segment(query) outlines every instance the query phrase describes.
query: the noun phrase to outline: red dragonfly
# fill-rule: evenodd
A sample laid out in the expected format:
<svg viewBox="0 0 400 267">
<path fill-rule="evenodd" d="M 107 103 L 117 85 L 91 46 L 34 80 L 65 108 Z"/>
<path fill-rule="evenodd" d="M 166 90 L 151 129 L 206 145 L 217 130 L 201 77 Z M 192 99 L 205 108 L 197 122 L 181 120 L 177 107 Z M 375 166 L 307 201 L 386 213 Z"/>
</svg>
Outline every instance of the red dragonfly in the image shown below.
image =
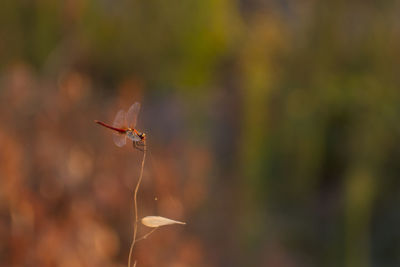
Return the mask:
<svg viewBox="0 0 400 267">
<path fill-rule="evenodd" d="M 129 109 L 126 113 L 124 110 L 119 110 L 113 122 L 112 126 L 100 121 L 95 120 L 95 122 L 105 127 L 114 131 L 113 139 L 115 144 L 119 147 L 125 146 L 127 138 L 133 141 L 133 147 L 141 151 L 144 151 L 146 137 L 145 133 L 137 131 L 135 128 L 137 121 L 137 117 L 140 110 L 140 102 L 135 102 Z"/>
</svg>

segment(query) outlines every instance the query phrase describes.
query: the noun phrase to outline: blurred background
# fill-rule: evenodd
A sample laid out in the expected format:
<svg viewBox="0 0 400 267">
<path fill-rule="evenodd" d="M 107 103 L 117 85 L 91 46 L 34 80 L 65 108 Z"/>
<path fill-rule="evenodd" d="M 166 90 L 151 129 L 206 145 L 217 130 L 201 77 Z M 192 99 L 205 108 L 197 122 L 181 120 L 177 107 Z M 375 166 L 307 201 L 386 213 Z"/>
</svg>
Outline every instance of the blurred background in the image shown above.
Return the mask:
<svg viewBox="0 0 400 267">
<path fill-rule="evenodd" d="M 73 0 L 61 1 L 44 0 L 28 1 L 2 0 L 0 11 L 0 266 L 126 266 L 132 232 L 133 190 L 140 171 L 141 153 L 129 145 L 120 149 L 113 144 L 111 131 L 94 124 L 94 119 L 111 123 L 119 109 L 127 109 L 135 100 L 143 103 L 137 128 L 147 133 L 149 149 L 139 196 L 139 216 L 158 215 L 188 222 L 186 226 L 170 226 L 160 229 L 136 246 L 133 255 L 139 266 L 272 266 L 276 267 L 331 266 L 400 266 L 400 125 L 400 74 L 400 3 L 396 1 L 359 1 L 221 0 L 183 1 Z M 139 237 L 150 229 L 141 226 Z"/>
</svg>

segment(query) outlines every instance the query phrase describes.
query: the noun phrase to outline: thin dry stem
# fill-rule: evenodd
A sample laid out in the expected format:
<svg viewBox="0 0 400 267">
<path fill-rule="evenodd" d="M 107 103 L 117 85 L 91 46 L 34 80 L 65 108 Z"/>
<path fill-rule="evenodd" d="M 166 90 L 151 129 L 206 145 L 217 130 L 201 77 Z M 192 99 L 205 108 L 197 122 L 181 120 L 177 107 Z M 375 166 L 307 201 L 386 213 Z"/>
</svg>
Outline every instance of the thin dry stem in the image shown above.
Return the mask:
<svg viewBox="0 0 400 267">
<path fill-rule="evenodd" d="M 149 236 L 155 231 L 159 228 L 157 227 L 155 228 L 154 228 L 146 234 L 143 236 L 137 239 L 136 238 L 136 242 L 140 241 L 147 238 Z"/>
<path fill-rule="evenodd" d="M 130 248 L 129 256 L 128 261 L 128 267 L 132 266 L 131 265 L 131 259 L 134 245 L 135 245 L 137 233 L 138 221 L 139 221 L 138 218 L 137 199 L 137 195 L 141 182 L 143 175 L 144 166 L 146 155 L 146 150 L 144 150 L 143 153 L 143 155 L 141 167 L 139 178 L 134 191 L 134 208 L 135 216 L 134 225 L 134 229 L 132 241 Z M 136 265 L 136 261 L 135 260 L 134 266 Z"/>
</svg>

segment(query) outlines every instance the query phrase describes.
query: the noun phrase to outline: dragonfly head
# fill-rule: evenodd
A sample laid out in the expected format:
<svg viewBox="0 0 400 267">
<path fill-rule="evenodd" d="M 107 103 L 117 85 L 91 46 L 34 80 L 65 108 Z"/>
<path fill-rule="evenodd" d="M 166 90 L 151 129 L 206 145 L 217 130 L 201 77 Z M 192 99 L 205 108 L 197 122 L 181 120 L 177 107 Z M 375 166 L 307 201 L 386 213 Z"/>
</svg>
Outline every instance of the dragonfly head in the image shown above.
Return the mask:
<svg viewBox="0 0 400 267">
<path fill-rule="evenodd" d="M 146 138 L 146 134 L 144 133 L 140 133 L 139 136 L 142 140 L 145 140 Z"/>
</svg>

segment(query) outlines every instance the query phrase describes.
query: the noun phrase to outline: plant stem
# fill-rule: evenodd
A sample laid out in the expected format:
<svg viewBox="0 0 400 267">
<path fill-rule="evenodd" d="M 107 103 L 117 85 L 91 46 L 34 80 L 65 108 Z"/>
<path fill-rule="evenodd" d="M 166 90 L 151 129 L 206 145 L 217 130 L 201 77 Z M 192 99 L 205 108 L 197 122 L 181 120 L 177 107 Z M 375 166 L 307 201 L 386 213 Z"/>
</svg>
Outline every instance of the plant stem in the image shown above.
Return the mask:
<svg viewBox="0 0 400 267">
<path fill-rule="evenodd" d="M 143 236 L 137 239 L 136 238 L 136 242 L 140 241 L 147 238 L 149 236 L 155 231 L 159 228 L 157 227 L 155 228 L 154 228 L 146 234 Z"/>
<path fill-rule="evenodd" d="M 128 261 L 128 267 L 132 266 L 131 265 L 131 259 L 134 245 L 135 245 L 137 233 L 138 223 L 138 217 L 137 200 L 137 196 L 138 192 L 141 182 L 143 175 L 144 166 L 146 155 L 146 150 L 144 150 L 143 153 L 142 163 L 141 166 L 140 175 L 134 191 L 134 208 L 135 216 L 134 225 L 134 229 L 132 241 L 130 248 L 129 256 Z M 136 262 L 135 260 L 135 264 L 136 266 Z"/>
</svg>

